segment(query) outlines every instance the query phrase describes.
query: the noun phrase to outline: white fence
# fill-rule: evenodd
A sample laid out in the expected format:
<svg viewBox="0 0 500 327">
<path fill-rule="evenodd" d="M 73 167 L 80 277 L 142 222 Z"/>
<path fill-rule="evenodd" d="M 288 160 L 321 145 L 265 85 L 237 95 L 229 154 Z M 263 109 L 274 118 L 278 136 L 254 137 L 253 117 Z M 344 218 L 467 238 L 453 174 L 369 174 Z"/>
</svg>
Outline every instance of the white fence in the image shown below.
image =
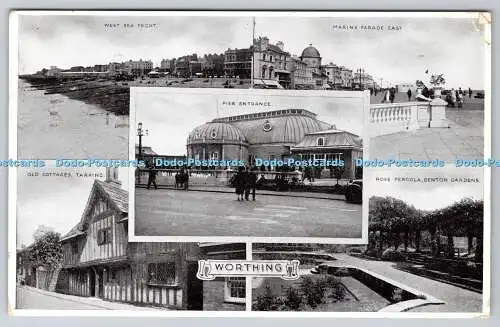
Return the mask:
<svg viewBox="0 0 500 327">
<path fill-rule="evenodd" d="M 368 137 L 373 137 L 401 132 L 414 130 L 422 128 L 444 128 L 448 127 L 448 123 L 446 119 L 446 101 L 437 98 L 429 102 L 418 102 L 371 104 L 368 119 Z"/>
</svg>

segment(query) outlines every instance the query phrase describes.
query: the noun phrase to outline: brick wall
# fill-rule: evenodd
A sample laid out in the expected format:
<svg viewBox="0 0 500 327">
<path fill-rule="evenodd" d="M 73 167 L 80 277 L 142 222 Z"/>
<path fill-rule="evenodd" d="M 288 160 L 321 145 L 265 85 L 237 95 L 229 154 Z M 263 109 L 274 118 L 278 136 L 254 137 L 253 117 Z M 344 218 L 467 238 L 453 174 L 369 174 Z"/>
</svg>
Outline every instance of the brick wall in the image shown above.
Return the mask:
<svg viewBox="0 0 500 327">
<path fill-rule="evenodd" d="M 203 281 L 203 311 L 245 311 L 245 304 L 229 303 L 224 301 L 224 278 L 217 278 L 212 281 Z"/>
</svg>

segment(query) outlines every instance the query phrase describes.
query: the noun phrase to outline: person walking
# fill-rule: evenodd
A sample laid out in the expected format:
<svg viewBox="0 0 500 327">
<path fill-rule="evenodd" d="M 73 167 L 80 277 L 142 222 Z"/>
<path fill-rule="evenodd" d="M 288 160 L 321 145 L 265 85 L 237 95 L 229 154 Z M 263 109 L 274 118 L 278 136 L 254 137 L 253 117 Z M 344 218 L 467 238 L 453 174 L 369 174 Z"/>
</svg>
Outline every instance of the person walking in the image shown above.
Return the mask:
<svg viewBox="0 0 500 327">
<path fill-rule="evenodd" d="M 457 98 L 457 93 L 453 87 L 450 93 L 450 97 L 451 103 L 450 105 L 454 108 L 456 104 Z"/>
<path fill-rule="evenodd" d="M 239 168 L 238 166 L 238 171 L 235 177 L 235 191 L 237 195 L 237 200 L 240 201 L 244 201 L 243 197 L 245 185 L 244 170 L 244 168 L 240 166 Z"/>
<path fill-rule="evenodd" d="M 184 191 L 185 190 L 188 190 L 189 182 L 189 175 L 187 171 L 183 169 L 181 171 L 181 178 L 180 178 L 182 182 Z"/>
<path fill-rule="evenodd" d="M 390 89 L 390 98 L 389 98 L 391 103 L 394 103 L 396 90 L 394 89 L 396 88 L 392 87 Z"/>
<path fill-rule="evenodd" d="M 469 93 L 469 99 L 471 99 L 472 94 L 472 90 L 469 86 L 468 95 Z"/>
<path fill-rule="evenodd" d="M 147 189 L 149 190 L 151 186 L 152 183 L 155 189 L 157 189 L 156 178 L 157 172 L 155 168 L 152 160 L 148 162 L 148 174 L 149 172 L 148 178 Z"/>
<path fill-rule="evenodd" d="M 407 92 L 408 100 L 409 101 L 411 101 L 411 98 L 412 92 L 410 88 L 409 87 Z"/>
<path fill-rule="evenodd" d="M 256 189 L 257 175 L 254 168 L 253 166 L 248 172 L 247 175 L 245 191 L 245 198 L 248 202 L 249 200 L 250 193 L 252 193 L 252 200 L 255 201 L 256 193 Z"/>
</svg>

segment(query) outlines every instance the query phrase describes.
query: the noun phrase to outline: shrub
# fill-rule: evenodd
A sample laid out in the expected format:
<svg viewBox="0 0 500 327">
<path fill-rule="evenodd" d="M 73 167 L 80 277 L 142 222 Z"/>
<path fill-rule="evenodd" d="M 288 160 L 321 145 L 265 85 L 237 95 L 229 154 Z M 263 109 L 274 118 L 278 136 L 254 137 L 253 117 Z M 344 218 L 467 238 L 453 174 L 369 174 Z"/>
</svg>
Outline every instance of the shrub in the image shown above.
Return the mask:
<svg viewBox="0 0 500 327">
<path fill-rule="evenodd" d="M 270 286 L 268 282 L 266 282 L 265 289 L 265 291 L 263 295 L 257 297 L 256 301 L 253 306 L 254 306 L 256 311 L 270 311 L 273 305 L 273 301 L 274 299 Z"/>
<path fill-rule="evenodd" d="M 342 277 L 346 276 L 350 276 L 351 275 L 349 269 L 344 267 L 343 267 L 336 269 L 336 271 L 334 272 L 334 276 Z M 338 281 L 339 283 L 341 282 L 339 281 Z"/>
<path fill-rule="evenodd" d="M 292 287 L 289 287 L 286 292 L 286 298 L 285 303 L 288 308 L 292 310 L 297 310 L 301 307 L 302 303 L 302 297 L 301 295 L 296 288 Z"/>
<path fill-rule="evenodd" d="M 377 251 L 374 249 L 369 249 L 367 250 L 366 250 L 364 254 L 367 256 L 373 257 L 377 257 L 378 255 Z"/>
<path fill-rule="evenodd" d="M 386 249 L 382 254 L 382 260 L 389 261 L 404 261 L 405 258 L 404 257 L 401 253 L 393 249 Z"/>
</svg>

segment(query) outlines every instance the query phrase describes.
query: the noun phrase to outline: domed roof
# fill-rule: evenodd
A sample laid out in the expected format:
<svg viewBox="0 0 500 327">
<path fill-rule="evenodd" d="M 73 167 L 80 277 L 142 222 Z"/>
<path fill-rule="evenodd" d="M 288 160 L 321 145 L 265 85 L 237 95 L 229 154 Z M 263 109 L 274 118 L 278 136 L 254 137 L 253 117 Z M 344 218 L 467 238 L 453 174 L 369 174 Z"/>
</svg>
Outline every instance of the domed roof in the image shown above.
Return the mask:
<svg viewBox="0 0 500 327">
<path fill-rule="evenodd" d="M 202 143 L 209 141 L 215 143 L 224 141 L 225 142 L 234 142 L 238 143 L 242 142 L 246 143 L 246 139 L 244 135 L 238 128 L 227 123 L 221 122 L 210 122 L 196 127 L 188 136 L 187 144 Z"/>
<path fill-rule="evenodd" d="M 320 58 L 321 57 L 319 51 L 314 47 L 311 44 L 303 50 L 301 57 L 318 58 Z"/>
<path fill-rule="evenodd" d="M 261 119 L 242 121 L 232 122 L 232 124 L 238 127 L 246 136 L 247 141 L 251 144 L 269 144 L 273 143 L 282 144 L 297 144 L 304 138 L 305 134 L 310 133 L 317 132 L 325 129 L 321 122 L 316 119 L 311 115 L 296 113 L 298 114 L 289 114 L 267 117 Z"/>
</svg>

